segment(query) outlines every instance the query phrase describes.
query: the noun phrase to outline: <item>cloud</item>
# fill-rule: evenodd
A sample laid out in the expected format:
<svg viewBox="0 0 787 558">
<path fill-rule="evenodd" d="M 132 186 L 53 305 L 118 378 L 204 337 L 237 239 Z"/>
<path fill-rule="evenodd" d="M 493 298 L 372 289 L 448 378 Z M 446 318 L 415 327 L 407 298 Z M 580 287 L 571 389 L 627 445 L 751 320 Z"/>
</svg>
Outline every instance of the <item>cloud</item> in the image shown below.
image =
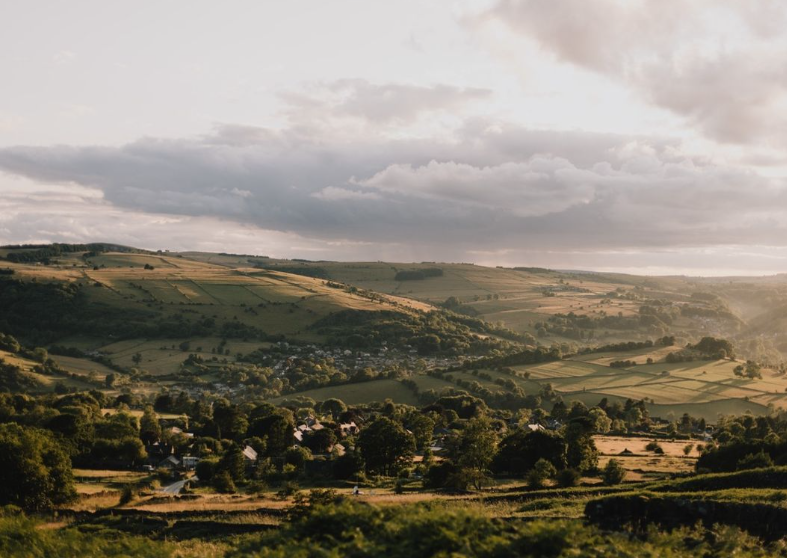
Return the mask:
<svg viewBox="0 0 787 558">
<path fill-rule="evenodd" d="M 540 250 L 544 252 L 652 250 L 733 245 L 787 246 L 787 184 L 782 180 L 766 178 L 746 169 L 722 166 L 683 155 L 677 142 L 574 132 L 542 132 L 475 121 L 459 131 L 451 141 L 389 140 L 332 142 L 299 130 L 276 131 L 225 125 L 202 137 L 173 140 L 145 138 L 120 147 L 17 147 L 0 149 L 0 169 L 38 182 L 74 185 L 100 193 L 102 207 L 148 215 L 180 216 L 191 219 L 212 219 L 337 245 L 396 246 L 417 251 L 420 258 L 441 259 L 450 254 L 457 259 L 469 259 L 469 254 L 494 250 Z M 32 215 L 41 214 L 35 199 L 17 193 L 17 201 Z M 204 241 L 205 231 L 195 231 L 195 242 Z"/>
<path fill-rule="evenodd" d="M 441 201 L 454 204 L 465 204 L 491 210 L 508 208 L 514 215 L 524 217 L 549 214 L 565 210 L 573 206 L 590 202 L 595 194 L 592 185 L 581 178 L 576 182 L 569 176 L 575 169 L 567 160 L 543 156 L 536 156 L 526 162 L 508 163 L 490 167 L 477 167 L 464 163 L 430 161 L 427 165 L 415 168 L 411 165 L 392 165 L 371 177 L 358 183 L 364 186 L 403 196 Z"/>
<path fill-rule="evenodd" d="M 412 123 L 422 116 L 439 113 L 452 113 L 470 103 L 487 99 L 493 94 L 490 90 L 479 88 L 464 88 L 443 84 L 437 84 L 428 86 L 391 83 L 378 84 L 359 79 L 343 79 L 330 82 L 314 84 L 305 91 L 291 91 L 280 94 L 280 98 L 290 107 L 285 112 L 295 121 L 311 121 L 328 117 L 350 117 L 377 124 L 397 123 L 402 124 Z"/>
<path fill-rule="evenodd" d="M 692 2 L 672 0 L 642 0 L 627 2 L 604 0 L 589 2 L 582 0 L 501 0 L 480 20 L 498 20 L 517 33 L 532 39 L 561 60 L 623 82 L 636 90 L 648 101 L 681 115 L 710 138 L 725 142 L 756 145 L 784 145 L 787 132 L 787 69 L 784 62 L 787 51 L 787 38 L 780 31 L 787 22 L 787 6 L 775 0 L 740 2 L 733 0 L 699 0 Z"/>
</svg>

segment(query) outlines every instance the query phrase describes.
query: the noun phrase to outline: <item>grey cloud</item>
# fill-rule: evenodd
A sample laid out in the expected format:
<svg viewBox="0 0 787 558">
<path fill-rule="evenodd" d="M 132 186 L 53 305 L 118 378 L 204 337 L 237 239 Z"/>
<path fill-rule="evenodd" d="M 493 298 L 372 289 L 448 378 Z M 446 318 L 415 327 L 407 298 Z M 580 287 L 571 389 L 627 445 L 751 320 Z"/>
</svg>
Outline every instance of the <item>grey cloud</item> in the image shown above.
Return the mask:
<svg viewBox="0 0 787 558">
<path fill-rule="evenodd" d="M 616 250 L 733 244 L 787 245 L 785 221 L 787 184 L 745 170 L 718 166 L 681 157 L 679 147 L 666 140 L 648 142 L 643 139 L 590 134 L 542 132 L 474 122 L 445 143 L 410 140 L 331 142 L 299 132 L 225 126 L 202 138 L 175 140 L 145 138 L 121 147 L 19 147 L 0 149 L 0 169 L 43 182 L 75 183 L 102 191 L 106 204 L 143 213 L 217 218 L 322 241 L 411 246 L 424 258 L 491 250 Z"/>
</svg>

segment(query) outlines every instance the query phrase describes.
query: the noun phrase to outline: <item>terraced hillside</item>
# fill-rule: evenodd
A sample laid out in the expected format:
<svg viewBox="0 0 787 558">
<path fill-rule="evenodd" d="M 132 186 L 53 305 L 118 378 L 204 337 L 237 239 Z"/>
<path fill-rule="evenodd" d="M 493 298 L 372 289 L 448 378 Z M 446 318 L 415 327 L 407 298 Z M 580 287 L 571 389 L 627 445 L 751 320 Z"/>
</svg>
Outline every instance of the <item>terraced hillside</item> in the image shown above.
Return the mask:
<svg viewBox="0 0 787 558">
<path fill-rule="evenodd" d="M 210 320 L 219 328 L 254 328 L 272 336 L 281 335 L 308 340 L 319 340 L 319 335 L 309 330 L 310 326 L 331 313 L 347 310 L 407 312 L 430 310 L 428 304 L 390 295 L 380 295 L 327 286 L 322 280 L 270 270 L 247 268 L 229 268 L 168 255 L 119 253 L 115 252 L 87 256 L 83 253 L 66 254 L 53 264 L 3 262 L 3 267 L 14 272 L 13 278 L 25 281 L 60 282 L 79 287 L 87 305 L 93 305 L 121 313 L 126 312 L 159 320 L 178 316 L 191 323 L 201 320 Z"/>
<path fill-rule="evenodd" d="M 570 272 L 533 268 L 492 268 L 469 264 L 435 263 L 340 262 L 285 260 L 223 254 L 188 253 L 187 257 L 229 267 L 254 266 L 320 277 L 380 292 L 406 297 L 436 305 L 446 305 L 455 312 L 476 316 L 491 322 L 498 322 L 515 331 L 532 335 L 541 343 L 574 342 L 590 345 L 657 337 L 665 333 L 678 335 L 689 341 L 707 335 L 734 339 L 740 353 L 748 358 L 776 363 L 787 358 L 787 283 L 786 276 L 705 278 L 697 277 L 654 277 L 607 273 Z"/>
<path fill-rule="evenodd" d="M 399 348 L 403 353 L 413 350 L 411 344 L 423 338 L 431 344 L 423 352 L 467 351 L 471 344 L 486 345 L 499 342 L 487 339 L 486 331 L 474 331 L 461 321 L 435 315 L 429 303 L 282 271 L 240 266 L 228 267 L 172 254 L 129 250 L 102 252 L 103 245 L 67 245 L 2 250 L 0 265 L 0 332 L 16 336 L 28 347 L 54 347 L 53 379 L 37 386 L 78 387 L 70 375 L 85 376 L 91 387 L 100 387 L 112 370 L 126 373 L 139 368 L 141 376 L 154 376 L 166 382 L 181 371 L 190 353 L 207 369 L 234 363 L 242 356 L 284 341 L 301 345 L 316 343 L 352 349 Z M 107 369 L 97 357 L 104 355 L 115 369 Z"/>
<path fill-rule="evenodd" d="M 444 306 L 458 313 L 479 317 L 490 322 L 498 322 L 515 331 L 532 335 L 544 343 L 570 341 L 590 344 L 624 340 L 652 338 L 667 332 L 684 334 L 688 337 L 707 335 L 733 336 L 743 332 L 745 324 L 728 306 L 726 299 L 713 293 L 726 285 L 702 280 L 577 272 L 562 272 L 537 268 L 492 268 L 469 264 L 426 263 L 414 264 L 375 262 L 311 262 L 216 254 L 188 253 L 186 257 L 230 267 L 253 266 L 271 270 L 280 269 L 358 286 L 366 289 Z"/>
</svg>

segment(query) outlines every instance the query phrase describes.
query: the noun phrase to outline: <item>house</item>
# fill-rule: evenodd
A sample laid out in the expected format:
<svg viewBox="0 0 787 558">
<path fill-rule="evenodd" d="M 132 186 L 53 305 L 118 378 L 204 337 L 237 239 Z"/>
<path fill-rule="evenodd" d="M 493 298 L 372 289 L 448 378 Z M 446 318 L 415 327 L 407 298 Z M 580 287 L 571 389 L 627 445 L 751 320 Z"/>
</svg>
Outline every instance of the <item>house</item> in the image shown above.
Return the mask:
<svg viewBox="0 0 787 558">
<path fill-rule="evenodd" d="M 527 427 L 530 431 L 534 432 L 538 431 L 545 430 L 545 429 L 542 425 L 538 424 L 528 424 Z"/>
<path fill-rule="evenodd" d="M 346 454 L 346 449 L 343 444 L 337 443 L 332 447 L 331 452 L 335 457 L 340 457 Z"/>
<path fill-rule="evenodd" d="M 156 465 L 163 460 L 174 453 L 174 447 L 165 443 L 155 442 L 154 444 L 145 444 L 145 449 L 148 456 L 148 463 L 155 466 Z"/>
<path fill-rule="evenodd" d="M 180 465 L 180 460 L 173 455 L 171 455 L 166 458 L 158 463 L 158 468 L 177 469 Z"/>
<path fill-rule="evenodd" d="M 359 430 L 355 422 L 353 421 L 347 423 L 342 423 L 339 425 L 341 436 L 344 437 L 357 434 Z"/>
<path fill-rule="evenodd" d="M 252 465 L 256 463 L 258 456 L 257 452 L 250 446 L 246 445 L 242 452 L 247 465 Z"/>
<path fill-rule="evenodd" d="M 192 470 L 196 468 L 196 466 L 200 459 L 199 457 L 186 455 L 182 459 L 182 464 L 184 468 L 188 470 Z"/>
</svg>

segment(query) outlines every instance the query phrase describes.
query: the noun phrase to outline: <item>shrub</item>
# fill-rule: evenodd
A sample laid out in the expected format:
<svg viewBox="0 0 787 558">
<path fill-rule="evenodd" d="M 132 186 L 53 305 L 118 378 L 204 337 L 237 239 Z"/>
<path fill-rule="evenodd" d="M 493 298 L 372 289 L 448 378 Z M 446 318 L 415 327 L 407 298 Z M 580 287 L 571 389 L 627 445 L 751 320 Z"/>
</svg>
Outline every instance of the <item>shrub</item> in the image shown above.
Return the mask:
<svg viewBox="0 0 787 558">
<path fill-rule="evenodd" d="M 569 487 L 573 487 L 578 485 L 581 479 L 581 475 L 576 469 L 567 468 L 562 470 L 557 474 L 556 479 L 558 486 L 566 488 Z"/>
<path fill-rule="evenodd" d="M 602 478 L 605 485 L 616 485 L 621 483 L 625 479 L 626 472 L 618 460 L 611 459 L 604 468 L 602 472 Z"/>
<path fill-rule="evenodd" d="M 292 481 L 289 481 L 284 483 L 281 489 L 276 493 L 276 497 L 282 500 L 294 495 L 298 492 L 298 484 Z"/>
<path fill-rule="evenodd" d="M 214 476 L 212 483 L 214 487 L 218 492 L 231 494 L 237 491 L 235 484 L 231 476 L 228 471 L 221 471 Z"/>
<path fill-rule="evenodd" d="M 650 441 L 645 447 L 646 451 L 651 451 L 655 453 L 660 455 L 664 454 L 664 451 L 662 447 L 659 443 L 655 441 Z"/>
<path fill-rule="evenodd" d="M 214 459 L 201 459 L 196 466 L 196 474 L 201 482 L 210 483 L 214 476 L 218 465 L 218 460 Z"/>
<path fill-rule="evenodd" d="M 738 461 L 737 468 L 739 470 L 743 470 L 760 468 L 771 467 L 773 466 L 773 461 L 769 454 L 765 453 L 763 450 L 758 453 L 754 453 L 746 455 Z"/>
<path fill-rule="evenodd" d="M 527 478 L 528 486 L 535 489 L 543 487 L 548 479 L 553 477 L 556 473 L 556 470 L 550 461 L 542 458 L 537 461 L 532 469 L 528 473 Z"/>
<path fill-rule="evenodd" d="M 136 496 L 136 490 L 131 484 L 127 484 L 123 486 L 120 497 L 119 505 L 124 505 L 130 503 Z"/>
</svg>

